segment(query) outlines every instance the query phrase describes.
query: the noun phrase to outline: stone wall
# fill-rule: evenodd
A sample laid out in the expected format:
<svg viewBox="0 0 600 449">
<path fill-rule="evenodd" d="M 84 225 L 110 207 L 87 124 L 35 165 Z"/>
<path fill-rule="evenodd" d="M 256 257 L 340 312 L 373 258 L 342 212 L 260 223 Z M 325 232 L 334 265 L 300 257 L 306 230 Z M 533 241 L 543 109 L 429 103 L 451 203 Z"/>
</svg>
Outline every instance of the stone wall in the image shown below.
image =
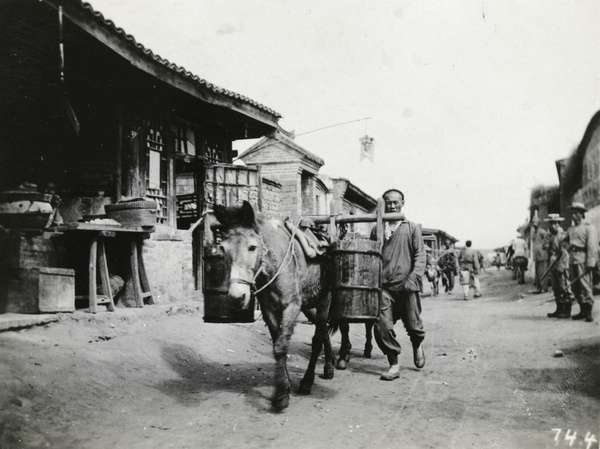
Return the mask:
<svg viewBox="0 0 600 449">
<path fill-rule="evenodd" d="M 200 292 L 195 290 L 192 235 L 188 230 L 178 230 L 165 226 L 158 226 L 155 232 L 151 234 L 151 238 L 144 241 L 143 250 L 144 260 L 154 299 L 157 304 L 171 303 L 200 297 Z"/>
</svg>

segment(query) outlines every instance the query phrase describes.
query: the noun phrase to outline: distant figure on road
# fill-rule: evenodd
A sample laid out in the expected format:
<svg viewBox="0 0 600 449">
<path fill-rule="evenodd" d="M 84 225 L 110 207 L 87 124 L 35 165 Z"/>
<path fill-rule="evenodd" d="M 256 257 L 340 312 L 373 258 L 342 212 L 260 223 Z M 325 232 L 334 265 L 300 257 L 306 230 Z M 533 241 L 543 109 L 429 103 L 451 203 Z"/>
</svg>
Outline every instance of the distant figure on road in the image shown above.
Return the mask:
<svg viewBox="0 0 600 449">
<path fill-rule="evenodd" d="M 549 223 L 549 233 L 543 245 L 548 255 L 549 261 L 549 271 L 547 275 L 550 279 L 556 305 L 556 311 L 547 314 L 548 317 L 563 318 L 571 318 L 572 297 L 568 286 L 569 280 L 569 257 L 566 246 L 563 242 L 566 234 L 559 224 L 565 219 L 558 214 L 550 214 L 544 221 Z M 540 276 L 545 275 L 542 272 Z"/>
<path fill-rule="evenodd" d="M 463 288 L 464 293 L 463 300 L 469 300 L 469 290 L 471 282 L 473 282 L 474 290 L 474 297 L 477 298 L 482 296 L 479 279 L 478 278 L 480 267 L 478 252 L 471 247 L 472 243 L 469 239 L 466 242 L 466 247 L 461 252 L 459 256 L 460 274 L 460 282 Z"/>
<path fill-rule="evenodd" d="M 579 202 L 574 202 L 571 206 L 573 225 L 568 228 L 565 241 L 569 244 L 569 267 L 572 291 L 580 307 L 580 312 L 572 317 L 575 320 L 585 319 L 586 322 L 592 322 L 593 295 L 593 270 L 598 260 L 598 249 L 597 232 L 595 228 L 592 224 L 583 222 L 587 209 L 583 203 Z"/>
<path fill-rule="evenodd" d="M 524 273 L 527 269 L 528 261 L 528 251 L 527 244 L 520 233 L 513 241 L 509 249 L 510 255 L 512 258 L 512 264 L 513 270 L 515 274 L 519 284 L 525 284 Z"/>
<path fill-rule="evenodd" d="M 547 231 L 539 227 L 539 219 L 535 216 L 531 223 L 531 232 L 530 236 L 532 241 L 533 253 L 532 255 L 535 266 L 535 279 L 534 284 L 536 288 L 536 293 L 544 293 L 548 291 L 548 279 L 541 280 L 541 276 L 548 270 L 548 256 L 547 252 L 543 247 L 548 235 Z"/>
<path fill-rule="evenodd" d="M 397 320 L 401 319 L 413 345 L 413 360 L 416 367 L 420 369 L 425 365 L 425 356 L 422 346 L 425 335 L 423 324 L 420 316 L 421 312 L 420 295 L 426 262 L 426 253 L 420 228 L 413 222 L 404 219 L 395 222 L 389 221 L 384 222 L 384 243 L 382 253 L 383 264 L 382 269 L 382 286 L 383 292 L 378 319 L 375 325 L 375 336 L 378 346 L 387 357 L 390 366 L 388 371 L 381 375 L 381 380 L 392 380 L 399 377 L 399 368 L 398 357 L 401 352 L 401 347 L 395 337 L 394 326 Z M 400 212 L 404 204 L 404 194 L 396 189 L 390 189 L 383 194 L 386 213 Z M 372 228 L 371 237 L 375 241 L 377 237 L 376 229 Z"/>
<path fill-rule="evenodd" d="M 449 239 L 446 239 L 444 243 L 444 252 L 438 260 L 438 265 L 442 273 L 442 282 L 445 287 L 445 292 L 450 294 L 453 291 L 455 283 L 455 278 L 458 274 L 459 270 L 458 260 L 455 249 L 451 247 L 451 243 Z"/>
</svg>

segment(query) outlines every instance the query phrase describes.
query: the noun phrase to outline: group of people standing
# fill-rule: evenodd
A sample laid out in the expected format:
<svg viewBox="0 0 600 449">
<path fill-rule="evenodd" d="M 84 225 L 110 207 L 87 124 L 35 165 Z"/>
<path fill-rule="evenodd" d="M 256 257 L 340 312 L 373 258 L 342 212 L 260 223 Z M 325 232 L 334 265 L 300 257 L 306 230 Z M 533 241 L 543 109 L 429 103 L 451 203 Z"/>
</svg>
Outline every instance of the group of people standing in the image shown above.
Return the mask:
<svg viewBox="0 0 600 449">
<path fill-rule="evenodd" d="M 561 318 L 570 318 L 577 320 L 593 321 L 592 312 L 594 302 L 593 295 L 593 271 L 597 268 L 599 251 L 597 231 L 593 225 L 584 221 L 586 209 L 583 203 L 574 202 L 571 206 L 573 224 L 565 232 L 559 224 L 565 220 L 557 214 L 550 214 L 546 220 L 549 224 L 549 233 L 542 243 L 542 249 L 546 251 L 549 265 L 545 272 L 549 274 L 557 310 L 548 314 L 548 317 Z M 571 317 L 571 312 L 573 300 L 577 302 L 580 308 L 579 313 Z M 538 289 L 544 281 L 540 276 Z M 536 280 L 538 275 L 536 270 Z"/>
<path fill-rule="evenodd" d="M 575 320 L 593 321 L 592 313 L 593 305 L 593 272 L 598 263 L 598 254 L 599 250 L 597 232 L 593 225 L 584 221 L 586 208 L 582 202 L 574 202 L 571 206 L 573 224 L 565 232 L 560 224 L 565 220 L 558 214 L 549 214 L 544 221 L 548 223 L 549 231 L 539 228 L 539 219 L 532 220 L 530 234 L 533 260 L 535 265 L 535 293 L 543 293 L 548 291 L 548 285 L 551 285 L 557 309 L 547 316 L 554 318 L 571 318 L 572 303 L 575 299 L 580 307 L 580 312 L 572 317 Z M 522 237 L 517 237 L 511 247 L 513 266 L 524 264 L 523 272 L 527 265 L 527 245 Z"/>
</svg>

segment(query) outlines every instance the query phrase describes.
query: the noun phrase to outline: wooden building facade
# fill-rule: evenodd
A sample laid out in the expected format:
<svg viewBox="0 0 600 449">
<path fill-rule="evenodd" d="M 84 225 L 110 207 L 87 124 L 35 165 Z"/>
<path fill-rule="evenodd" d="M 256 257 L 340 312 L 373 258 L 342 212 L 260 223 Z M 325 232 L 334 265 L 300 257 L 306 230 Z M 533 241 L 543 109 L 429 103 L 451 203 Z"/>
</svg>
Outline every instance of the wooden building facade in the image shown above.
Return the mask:
<svg viewBox="0 0 600 449">
<path fill-rule="evenodd" d="M 227 166 L 233 161 L 232 140 L 262 137 L 276 129 L 280 114 L 242 95 L 218 87 L 153 53 L 85 3 L 78 0 L 7 0 L 0 3 L 0 95 L 2 102 L 0 113 L 0 191 L 10 189 L 24 182 L 36 183 L 41 189 L 49 183 L 55 184 L 62 201 L 60 211 L 64 222 L 76 221 L 87 215 L 101 214 L 105 205 L 128 199 L 143 198 L 157 203 L 157 229 L 152 239 L 181 246 L 183 241 L 189 243 L 181 252 L 187 256 L 191 237 L 177 231 L 189 229 L 212 199 L 205 188 L 207 176 L 213 188 L 216 180 L 210 177 L 215 165 Z M 177 300 L 183 287 L 174 288 L 167 279 L 162 291 L 167 301 Z M 260 177 L 253 172 L 235 179 L 255 183 L 254 190 L 259 190 Z M 184 274 L 181 283 L 198 287 L 199 279 Z M 195 254 L 195 274 L 200 273 L 199 255 Z M 161 264 L 160 254 L 149 258 Z M 171 262 L 181 264 L 175 254 Z M 160 285 L 160 268 L 155 271 Z M 161 244 L 151 245 L 157 251 Z"/>
</svg>

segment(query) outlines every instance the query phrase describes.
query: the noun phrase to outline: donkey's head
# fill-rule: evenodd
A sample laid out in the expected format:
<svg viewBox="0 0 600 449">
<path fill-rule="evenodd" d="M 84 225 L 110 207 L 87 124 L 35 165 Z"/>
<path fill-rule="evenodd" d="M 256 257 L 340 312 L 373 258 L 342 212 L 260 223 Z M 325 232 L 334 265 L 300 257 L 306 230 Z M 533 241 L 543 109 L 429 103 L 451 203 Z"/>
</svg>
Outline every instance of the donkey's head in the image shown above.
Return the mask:
<svg viewBox="0 0 600 449">
<path fill-rule="evenodd" d="M 263 248 L 257 225 L 253 208 L 248 202 L 244 201 L 242 206 L 227 208 L 217 205 L 213 208 L 214 214 L 221 225 L 222 235 L 221 246 L 231 262 L 230 282 L 228 295 L 232 298 L 242 301 L 244 309 L 246 308 L 251 298 L 251 288 L 254 284 L 255 275 L 260 266 Z"/>
</svg>

